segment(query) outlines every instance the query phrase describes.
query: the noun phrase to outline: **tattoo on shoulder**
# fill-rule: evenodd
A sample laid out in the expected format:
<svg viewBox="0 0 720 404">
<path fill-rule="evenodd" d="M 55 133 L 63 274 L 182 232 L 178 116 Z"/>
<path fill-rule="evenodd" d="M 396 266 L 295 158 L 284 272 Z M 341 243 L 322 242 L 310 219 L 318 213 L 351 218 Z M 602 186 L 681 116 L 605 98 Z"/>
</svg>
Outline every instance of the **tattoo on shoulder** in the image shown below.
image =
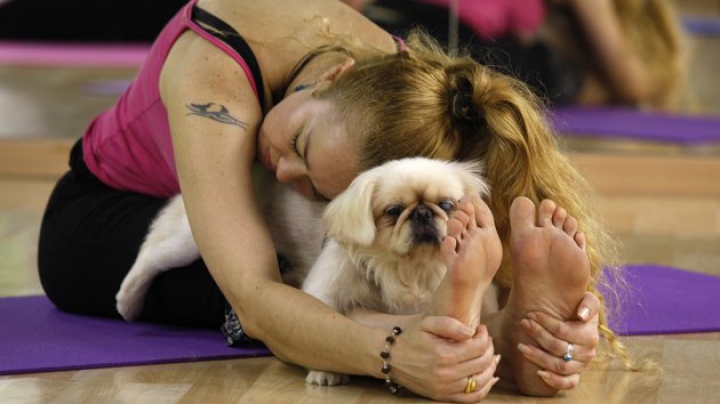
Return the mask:
<svg viewBox="0 0 720 404">
<path fill-rule="evenodd" d="M 201 104 L 193 104 L 185 105 L 189 112 L 185 115 L 196 115 L 208 118 L 217 122 L 226 123 L 241 127 L 243 129 L 247 129 L 247 123 L 241 121 L 230 115 L 228 109 L 223 105 L 213 103 Z"/>
</svg>

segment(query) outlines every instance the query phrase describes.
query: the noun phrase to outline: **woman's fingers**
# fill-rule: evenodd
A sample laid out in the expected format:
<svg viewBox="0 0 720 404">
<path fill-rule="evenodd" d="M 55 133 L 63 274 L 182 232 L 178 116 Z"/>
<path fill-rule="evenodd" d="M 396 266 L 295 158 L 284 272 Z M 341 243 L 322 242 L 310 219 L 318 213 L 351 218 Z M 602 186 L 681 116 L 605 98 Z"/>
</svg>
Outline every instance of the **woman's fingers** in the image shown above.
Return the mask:
<svg viewBox="0 0 720 404">
<path fill-rule="evenodd" d="M 586 369 L 586 363 L 577 360 L 565 361 L 564 359 L 552 355 L 547 352 L 532 346 L 520 344 L 518 348 L 525 358 L 542 368 L 543 370 L 538 371 L 538 376 L 542 378 L 544 382 L 554 389 L 563 390 L 573 389 L 578 385 L 581 373 Z"/>
<path fill-rule="evenodd" d="M 590 348 L 596 348 L 599 342 L 598 322 L 600 320 L 596 314 L 586 322 L 576 321 L 561 321 L 554 317 L 541 312 L 533 312 L 528 314 L 528 318 L 521 321 L 521 325 L 529 335 L 533 337 L 543 348 L 549 352 L 559 355 L 565 352 L 568 342 Z"/>
<path fill-rule="evenodd" d="M 496 369 L 496 364 L 479 374 L 465 377 L 453 383 L 453 388 L 454 392 L 445 398 L 441 398 L 442 401 L 477 403 L 488 395 L 491 389 L 499 380 L 494 374 Z"/>
<path fill-rule="evenodd" d="M 573 374 L 568 376 L 564 376 L 558 375 L 548 371 L 538 371 L 538 375 L 542 378 L 544 382 L 553 388 L 560 390 L 568 390 L 573 389 L 578 386 L 580 379 L 580 374 Z"/>
<path fill-rule="evenodd" d="M 476 330 L 466 325 L 462 322 L 454 318 L 447 316 L 425 316 L 420 323 L 420 330 L 441 338 L 457 341 L 463 341 L 471 339 L 476 334 Z"/>
<path fill-rule="evenodd" d="M 462 375 L 466 374 L 469 376 L 464 376 L 447 385 L 449 391 L 443 396 L 437 398 L 442 401 L 463 402 L 477 402 L 486 397 L 490 390 L 500 380 L 495 375 L 499 363 L 501 359 L 500 355 L 495 355 L 493 350 L 488 350 L 483 356 L 464 363 L 458 369 L 458 374 Z M 478 372 L 478 368 L 483 370 Z"/>
<path fill-rule="evenodd" d="M 582 373 L 586 368 L 587 362 L 574 359 L 566 362 L 560 355 L 556 356 L 534 346 L 519 343 L 518 348 L 525 358 L 534 363 L 543 369 L 548 370 L 556 374 L 566 376 L 578 373 Z M 582 348 L 576 345 L 576 355 L 583 355 Z"/>
<path fill-rule="evenodd" d="M 486 326 L 479 324 L 471 338 L 462 341 L 452 340 L 442 336 L 456 334 L 464 325 L 449 317 L 430 316 L 422 319 L 417 328 L 408 330 L 397 342 L 395 349 L 395 359 L 393 365 L 394 380 L 419 394 L 442 401 L 463 402 L 476 402 L 485 397 L 497 380 L 494 375 L 500 358 L 494 354 L 494 347 Z M 402 351 L 412 352 L 411 357 Z"/>
<path fill-rule="evenodd" d="M 599 300 L 596 295 L 590 292 L 586 292 L 582 300 L 578 306 L 576 313 L 578 317 L 581 321 L 587 321 L 598 315 L 601 307 L 601 304 Z"/>
<path fill-rule="evenodd" d="M 521 327 L 537 342 L 538 346 L 520 344 L 518 348 L 525 358 L 543 369 L 537 373 L 548 385 L 556 389 L 572 389 L 578 385 L 580 378 L 580 374 L 584 371 L 595 356 L 599 341 L 598 322 L 599 301 L 593 294 L 587 294 L 578 307 L 578 321 L 563 321 L 541 312 L 531 312 L 526 319 L 521 320 Z M 567 354 L 571 354 L 571 359 L 563 358 Z"/>
<path fill-rule="evenodd" d="M 588 365 L 596 355 L 596 351 L 599 340 L 597 328 L 597 322 L 593 320 L 587 323 L 577 322 L 563 322 L 543 313 L 530 313 L 529 317 L 533 319 L 522 319 L 521 325 L 527 333 L 537 341 L 539 347 L 524 345 L 518 347 L 523 355 L 529 360 L 542 368 L 563 376 L 583 372 Z M 566 361 L 561 357 L 569 352 L 569 343 L 573 344 L 572 360 Z"/>
</svg>

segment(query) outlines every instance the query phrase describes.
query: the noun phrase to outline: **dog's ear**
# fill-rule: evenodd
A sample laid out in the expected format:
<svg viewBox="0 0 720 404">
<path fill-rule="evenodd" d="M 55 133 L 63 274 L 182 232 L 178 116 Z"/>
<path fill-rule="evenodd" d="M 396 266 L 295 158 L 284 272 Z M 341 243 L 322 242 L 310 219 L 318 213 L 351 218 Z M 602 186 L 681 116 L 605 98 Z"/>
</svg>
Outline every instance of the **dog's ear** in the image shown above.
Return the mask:
<svg viewBox="0 0 720 404">
<path fill-rule="evenodd" d="M 475 193 L 485 200 L 490 194 L 490 187 L 484 176 L 484 166 L 482 162 L 478 161 L 468 162 L 457 163 L 456 168 L 458 171 L 466 194 Z"/>
<path fill-rule="evenodd" d="M 378 178 L 374 170 L 362 174 L 355 179 L 348 188 L 329 203 L 323 215 L 327 233 L 341 243 L 348 242 L 364 246 L 370 246 L 375 238 L 376 230 L 372 208 L 372 200 Z"/>
</svg>

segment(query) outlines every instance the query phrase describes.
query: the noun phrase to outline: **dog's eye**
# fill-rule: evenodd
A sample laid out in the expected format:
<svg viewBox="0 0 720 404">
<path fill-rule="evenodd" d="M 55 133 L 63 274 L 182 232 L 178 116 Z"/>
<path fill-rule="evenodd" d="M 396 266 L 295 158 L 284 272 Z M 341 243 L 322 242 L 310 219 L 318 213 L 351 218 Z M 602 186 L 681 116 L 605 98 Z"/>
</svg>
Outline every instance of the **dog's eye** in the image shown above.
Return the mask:
<svg viewBox="0 0 720 404">
<path fill-rule="evenodd" d="M 446 212 L 448 212 L 453 209 L 454 205 L 452 202 L 448 201 L 441 201 L 438 206 L 443 210 Z"/>
<path fill-rule="evenodd" d="M 388 208 L 385 213 L 389 216 L 396 218 L 400 216 L 404 210 L 402 206 L 396 205 L 395 205 Z"/>
</svg>

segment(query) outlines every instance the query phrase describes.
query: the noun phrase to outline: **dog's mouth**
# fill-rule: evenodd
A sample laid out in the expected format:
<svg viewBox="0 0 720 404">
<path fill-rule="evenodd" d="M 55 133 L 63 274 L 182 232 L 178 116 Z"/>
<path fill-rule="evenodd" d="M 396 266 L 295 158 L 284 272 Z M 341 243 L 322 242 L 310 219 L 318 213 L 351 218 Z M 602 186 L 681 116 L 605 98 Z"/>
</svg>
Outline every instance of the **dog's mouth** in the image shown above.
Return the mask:
<svg viewBox="0 0 720 404">
<path fill-rule="evenodd" d="M 414 245 L 427 244 L 438 244 L 441 242 L 442 236 L 436 224 L 435 223 L 433 211 L 422 204 L 417 206 L 411 215 L 412 227 L 412 242 Z"/>
<path fill-rule="evenodd" d="M 429 244 L 439 244 L 441 240 L 441 236 L 438 231 L 434 225 L 428 225 L 430 226 L 425 226 L 421 229 L 414 228 L 412 241 L 414 245 Z"/>
</svg>

